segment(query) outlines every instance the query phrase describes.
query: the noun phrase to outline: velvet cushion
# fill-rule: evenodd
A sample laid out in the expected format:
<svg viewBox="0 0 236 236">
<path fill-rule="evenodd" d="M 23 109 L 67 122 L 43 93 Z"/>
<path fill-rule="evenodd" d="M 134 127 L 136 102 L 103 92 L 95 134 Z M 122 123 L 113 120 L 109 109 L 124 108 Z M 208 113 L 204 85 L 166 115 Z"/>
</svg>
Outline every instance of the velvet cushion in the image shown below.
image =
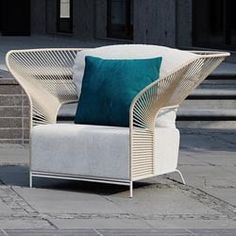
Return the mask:
<svg viewBox="0 0 236 236">
<path fill-rule="evenodd" d="M 107 125 L 129 127 L 129 111 L 130 105 L 135 96 L 145 87 L 159 78 L 159 74 L 162 58 L 160 57 L 145 59 L 104 59 L 88 56 L 84 59 L 86 63 L 82 86 L 81 94 L 76 113 L 75 119 L 75 123 L 80 124 L 84 124 Z"/>
</svg>

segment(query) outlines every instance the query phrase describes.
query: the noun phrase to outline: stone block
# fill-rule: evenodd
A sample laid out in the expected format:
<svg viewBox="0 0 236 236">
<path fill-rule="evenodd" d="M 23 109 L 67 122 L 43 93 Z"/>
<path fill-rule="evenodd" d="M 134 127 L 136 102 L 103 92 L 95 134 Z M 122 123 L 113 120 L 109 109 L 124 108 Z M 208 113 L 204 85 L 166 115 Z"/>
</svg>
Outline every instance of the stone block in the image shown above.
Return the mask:
<svg viewBox="0 0 236 236">
<path fill-rule="evenodd" d="M 21 100 L 22 96 L 21 95 L 17 96 L 16 94 L 16 96 L 12 95 L 8 95 L 4 96 L 1 96 L 0 102 L 0 106 L 21 106 L 22 104 L 22 98 Z"/>
<path fill-rule="evenodd" d="M 12 128 L 22 128 L 22 119 L 21 117 L 15 118 L 11 117 L 10 119 L 10 117 L 6 118 L 1 118 L 0 116 L 0 127 L 3 128 L 7 128 L 11 129 Z"/>
<path fill-rule="evenodd" d="M 0 87 L 0 96 L 3 95 L 8 94 L 21 95 L 22 91 L 22 90 L 19 85 L 3 85 L 1 86 Z"/>
<path fill-rule="evenodd" d="M 22 139 L 22 129 L 20 128 L 8 129 L 10 128 L 0 128 L 0 139 Z"/>
<path fill-rule="evenodd" d="M 10 107 L 0 106 L 0 118 L 9 117 L 19 117 L 21 118 L 23 113 L 22 112 L 22 107 L 20 106 L 16 106 Z"/>
</svg>

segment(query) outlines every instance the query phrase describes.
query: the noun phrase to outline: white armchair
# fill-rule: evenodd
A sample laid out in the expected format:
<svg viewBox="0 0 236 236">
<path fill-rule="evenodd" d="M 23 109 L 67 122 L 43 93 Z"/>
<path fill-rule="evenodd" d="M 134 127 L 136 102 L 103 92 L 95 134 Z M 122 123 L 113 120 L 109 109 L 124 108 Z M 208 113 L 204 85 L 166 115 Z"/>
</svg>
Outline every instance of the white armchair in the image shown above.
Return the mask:
<svg viewBox="0 0 236 236">
<path fill-rule="evenodd" d="M 29 98 L 30 106 L 31 136 L 30 183 L 32 187 L 32 177 L 39 177 L 56 178 L 102 182 L 130 186 L 130 197 L 133 197 L 133 182 L 139 180 L 177 171 L 184 182 L 181 172 L 177 169 L 179 145 L 179 132 L 175 125 L 176 111 L 178 107 L 194 88 L 198 86 L 230 53 L 220 52 L 187 52 L 158 46 L 136 45 L 120 45 L 103 47 L 95 49 L 50 49 L 16 50 L 8 52 L 6 59 L 6 63 L 11 73 L 23 88 Z M 93 55 L 108 58 L 147 58 L 153 56 L 163 56 L 163 63 L 161 70 L 160 79 L 154 82 L 142 90 L 134 99 L 130 107 L 130 121 L 129 128 L 105 126 L 69 124 L 57 124 L 57 114 L 62 104 L 70 103 L 78 100 L 84 68 L 84 55 Z M 77 75 L 75 83 L 72 78 L 73 71 Z"/>
</svg>

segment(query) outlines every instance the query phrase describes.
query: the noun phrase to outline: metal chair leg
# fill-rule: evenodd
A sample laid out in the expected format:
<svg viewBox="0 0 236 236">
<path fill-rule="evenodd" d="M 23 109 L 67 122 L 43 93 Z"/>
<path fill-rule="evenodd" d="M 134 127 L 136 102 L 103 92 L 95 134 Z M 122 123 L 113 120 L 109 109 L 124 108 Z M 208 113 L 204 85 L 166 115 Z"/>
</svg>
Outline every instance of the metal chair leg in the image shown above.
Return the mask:
<svg viewBox="0 0 236 236">
<path fill-rule="evenodd" d="M 128 197 L 132 198 L 133 196 L 133 183 L 134 182 L 130 181 L 130 196 Z"/>
<path fill-rule="evenodd" d="M 32 188 L 32 174 L 30 170 L 29 175 L 29 187 Z"/>
<path fill-rule="evenodd" d="M 177 172 L 180 176 L 183 184 L 185 185 L 186 183 L 184 178 L 180 170 L 176 169 L 175 172 Z"/>
</svg>

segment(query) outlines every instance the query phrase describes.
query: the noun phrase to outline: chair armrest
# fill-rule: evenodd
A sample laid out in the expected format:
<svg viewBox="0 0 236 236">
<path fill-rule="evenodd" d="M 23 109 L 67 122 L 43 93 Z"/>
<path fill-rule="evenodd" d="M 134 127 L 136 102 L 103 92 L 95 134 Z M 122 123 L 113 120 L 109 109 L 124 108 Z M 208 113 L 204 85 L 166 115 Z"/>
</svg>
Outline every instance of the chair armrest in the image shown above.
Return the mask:
<svg viewBox="0 0 236 236">
<path fill-rule="evenodd" d="M 6 56 L 6 64 L 10 72 L 22 87 L 28 97 L 30 105 L 30 117 L 31 127 L 40 124 L 56 123 L 57 115 L 59 109 L 62 104 L 78 100 L 75 85 L 72 80 L 72 70 L 77 52 L 82 49 L 32 49 L 30 50 L 17 50 L 9 51 Z"/>
<path fill-rule="evenodd" d="M 210 54 L 209 52 L 204 54 L 202 52 L 195 60 L 185 64 L 180 68 L 174 71 L 170 71 L 168 75 L 154 82 L 142 90 L 134 99 L 130 107 L 130 169 L 131 179 L 136 180 L 140 178 L 152 176 L 154 172 L 154 168 L 155 142 L 155 123 L 156 117 L 161 108 L 180 105 L 191 92 L 195 88 L 222 62 L 229 53 L 214 53 Z"/>
</svg>

